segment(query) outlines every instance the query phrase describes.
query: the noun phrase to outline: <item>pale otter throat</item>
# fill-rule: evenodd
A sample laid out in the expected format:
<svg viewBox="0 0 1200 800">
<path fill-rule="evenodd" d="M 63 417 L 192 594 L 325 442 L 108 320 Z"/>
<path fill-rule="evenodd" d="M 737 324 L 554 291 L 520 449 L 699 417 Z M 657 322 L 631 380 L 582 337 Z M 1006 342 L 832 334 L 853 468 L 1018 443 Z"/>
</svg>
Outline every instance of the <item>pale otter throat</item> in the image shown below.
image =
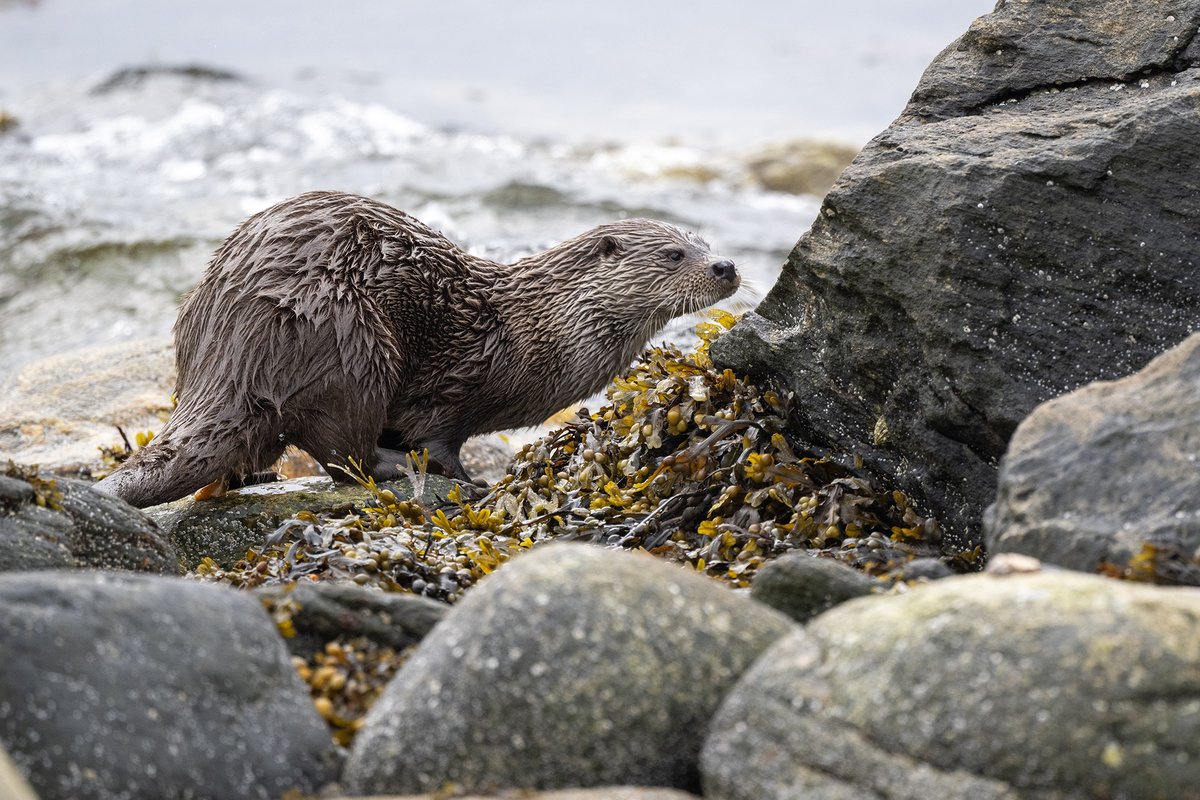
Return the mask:
<svg viewBox="0 0 1200 800">
<path fill-rule="evenodd" d="M 140 507 L 177 499 L 220 479 L 266 470 L 291 443 L 305 450 L 337 476 L 352 457 L 377 479 L 396 478 L 406 450 L 428 448 L 431 458 L 458 479 L 469 479 L 459 459 L 460 446 L 470 435 L 533 424 L 603 388 L 672 317 L 696 311 L 731 295 L 741 282 L 733 262 L 713 254 L 699 236 L 662 222 L 637 218 L 602 225 L 539 254 L 505 265 L 474 257 L 409 215 L 371 199 L 333 192 L 313 192 L 286 201 L 249 218 L 219 247 L 199 284 L 184 301 L 176 325 L 178 407 L 160 434 L 97 487 Z"/>
</svg>

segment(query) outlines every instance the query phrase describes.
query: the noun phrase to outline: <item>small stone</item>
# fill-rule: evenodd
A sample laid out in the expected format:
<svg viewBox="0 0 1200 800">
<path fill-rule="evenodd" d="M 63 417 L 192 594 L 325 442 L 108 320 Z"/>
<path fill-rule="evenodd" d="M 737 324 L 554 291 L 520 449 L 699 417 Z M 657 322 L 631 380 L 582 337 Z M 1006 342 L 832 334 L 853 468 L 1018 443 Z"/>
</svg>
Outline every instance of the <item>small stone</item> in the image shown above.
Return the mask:
<svg viewBox="0 0 1200 800">
<path fill-rule="evenodd" d="M 751 597 L 776 609 L 799 622 L 804 622 L 842 602 L 869 594 L 881 584 L 850 566 L 832 559 L 812 556 L 805 552 L 792 552 L 779 557 L 761 568 L 751 587 Z"/>
</svg>

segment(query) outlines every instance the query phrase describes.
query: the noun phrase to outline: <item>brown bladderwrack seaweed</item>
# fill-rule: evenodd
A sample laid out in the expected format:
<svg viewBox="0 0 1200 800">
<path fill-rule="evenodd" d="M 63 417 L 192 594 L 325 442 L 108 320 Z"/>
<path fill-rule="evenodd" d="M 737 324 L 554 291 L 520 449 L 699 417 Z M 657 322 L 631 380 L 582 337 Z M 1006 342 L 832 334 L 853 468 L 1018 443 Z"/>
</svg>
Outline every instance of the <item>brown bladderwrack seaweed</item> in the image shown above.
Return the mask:
<svg viewBox="0 0 1200 800">
<path fill-rule="evenodd" d="M 936 521 L 922 517 L 902 493 L 884 490 L 854 469 L 796 447 L 786 436 L 790 398 L 712 368 L 707 344 L 733 322 L 731 315 L 715 312 L 716 322 L 700 325 L 701 347 L 689 356 L 673 348 L 650 348 L 643 361 L 609 387 L 609 404 L 593 415 L 583 415 L 521 451 L 502 480 L 476 500 L 455 489 L 444 506 L 425 508 L 364 477 L 363 484 L 374 491 L 375 503 L 350 516 L 302 514 L 285 524 L 230 571 L 208 562 L 197 571 L 206 577 L 245 586 L 334 577 L 375 585 L 390 591 L 412 591 L 448 601 L 517 552 L 543 541 L 569 539 L 644 549 L 742 587 L 748 585 L 759 565 L 784 552 L 800 548 L 846 561 L 873 575 L 886 573 L 917 557 L 939 557 L 961 571 L 974 568 L 979 552 L 946 552 Z M 417 458 L 407 467 L 414 484 L 422 481 L 424 465 Z"/>
<path fill-rule="evenodd" d="M 322 650 L 304 655 L 293 655 L 292 662 L 301 678 L 308 684 L 315 707 L 330 728 L 335 743 L 348 747 L 363 723 L 366 714 L 396 672 L 408 658 L 415 645 L 399 650 L 375 642 L 366 636 L 344 636 L 325 643 Z M 284 638 L 291 638 L 295 633 L 292 616 L 298 609 L 289 594 L 282 598 L 263 598 L 263 602 Z"/>
</svg>

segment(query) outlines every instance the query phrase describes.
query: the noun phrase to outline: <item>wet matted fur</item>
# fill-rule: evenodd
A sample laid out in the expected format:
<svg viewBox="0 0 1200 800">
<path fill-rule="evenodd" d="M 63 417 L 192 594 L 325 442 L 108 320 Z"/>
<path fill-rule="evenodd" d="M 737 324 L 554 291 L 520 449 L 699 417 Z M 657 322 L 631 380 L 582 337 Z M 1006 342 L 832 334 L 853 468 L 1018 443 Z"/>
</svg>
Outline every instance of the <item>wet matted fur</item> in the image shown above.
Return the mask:
<svg viewBox="0 0 1200 800">
<path fill-rule="evenodd" d="M 533 424 L 603 388 L 671 317 L 695 311 L 733 294 L 740 281 L 732 262 L 715 255 L 699 236 L 666 223 L 640 218 L 609 223 L 510 265 L 475 257 L 406 213 L 368 198 L 333 192 L 312 192 L 290 199 L 248 218 L 217 250 L 202 279 L 184 301 L 176 326 L 178 406 L 160 434 L 97 487 L 140 507 L 173 500 L 217 480 L 267 469 L 290 443 L 307 451 L 337 477 L 350 457 L 379 479 L 395 478 L 405 450 L 428 448 L 432 459 L 456 478 L 468 479 L 457 454 L 470 435 Z"/>
</svg>

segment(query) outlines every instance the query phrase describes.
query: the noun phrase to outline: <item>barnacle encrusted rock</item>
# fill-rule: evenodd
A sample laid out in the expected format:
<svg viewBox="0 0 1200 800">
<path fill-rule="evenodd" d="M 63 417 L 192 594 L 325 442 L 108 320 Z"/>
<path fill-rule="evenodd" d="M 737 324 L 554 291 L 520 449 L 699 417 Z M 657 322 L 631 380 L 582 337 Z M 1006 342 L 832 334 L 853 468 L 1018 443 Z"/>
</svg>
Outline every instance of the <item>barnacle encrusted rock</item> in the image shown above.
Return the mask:
<svg viewBox="0 0 1200 800">
<path fill-rule="evenodd" d="M 645 556 L 584 545 L 559 544 L 537 549 L 508 563 L 465 596 L 419 646 L 372 710 L 354 744 L 343 778 L 350 791 L 366 794 L 430 791 L 452 782 L 471 792 L 491 787 L 530 788 L 580 787 L 625 784 L 695 788 L 697 781 L 696 760 L 706 723 L 726 690 L 763 649 L 795 627 L 784 616 L 682 568 Z"/>
<path fill-rule="evenodd" d="M 702 757 L 705 796 L 725 800 L 782 800 L 800 797 L 975 800 L 1047 797 L 1195 798 L 1200 774 L 1200 590 L 1154 587 L 1062 571 L 1005 577 L 959 576 L 912 589 L 907 594 L 858 599 L 830 610 L 766 652 L 731 691 L 712 724 Z"/>
<path fill-rule="evenodd" d="M 96 491 L 83 481 L 41 474 L 35 469 L 10 464 L 0 469 L 0 571 L 64 568 L 92 568 L 178 574 L 180 570 L 175 550 L 159 529 L 137 510 L 120 501 Z"/>
<path fill-rule="evenodd" d="M 154 520 L 176 546 L 187 569 L 194 569 L 206 558 L 223 568 L 231 567 L 253 547 L 261 547 L 268 536 L 284 522 L 307 510 L 341 509 L 343 514 L 371 499 L 370 493 L 356 485 L 337 485 L 330 478 L 312 477 L 248 487 L 217 498 L 197 502 L 188 498 L 148 508 L 142 512 Z"/>
<path fill-rule="evenodd" d="M 168 797 L 276 798 L 293 788 L 310 793 L 334 777 L 331 740 L 267 615 L 252 597 L 234 591 L 173 578 L 116 573 L 42 571 L 0 575 L 0 652 L 5 654 L 0 676 L 0 739 L 43 800 L 90 798 L 154 799 Z"/>
</svg>

